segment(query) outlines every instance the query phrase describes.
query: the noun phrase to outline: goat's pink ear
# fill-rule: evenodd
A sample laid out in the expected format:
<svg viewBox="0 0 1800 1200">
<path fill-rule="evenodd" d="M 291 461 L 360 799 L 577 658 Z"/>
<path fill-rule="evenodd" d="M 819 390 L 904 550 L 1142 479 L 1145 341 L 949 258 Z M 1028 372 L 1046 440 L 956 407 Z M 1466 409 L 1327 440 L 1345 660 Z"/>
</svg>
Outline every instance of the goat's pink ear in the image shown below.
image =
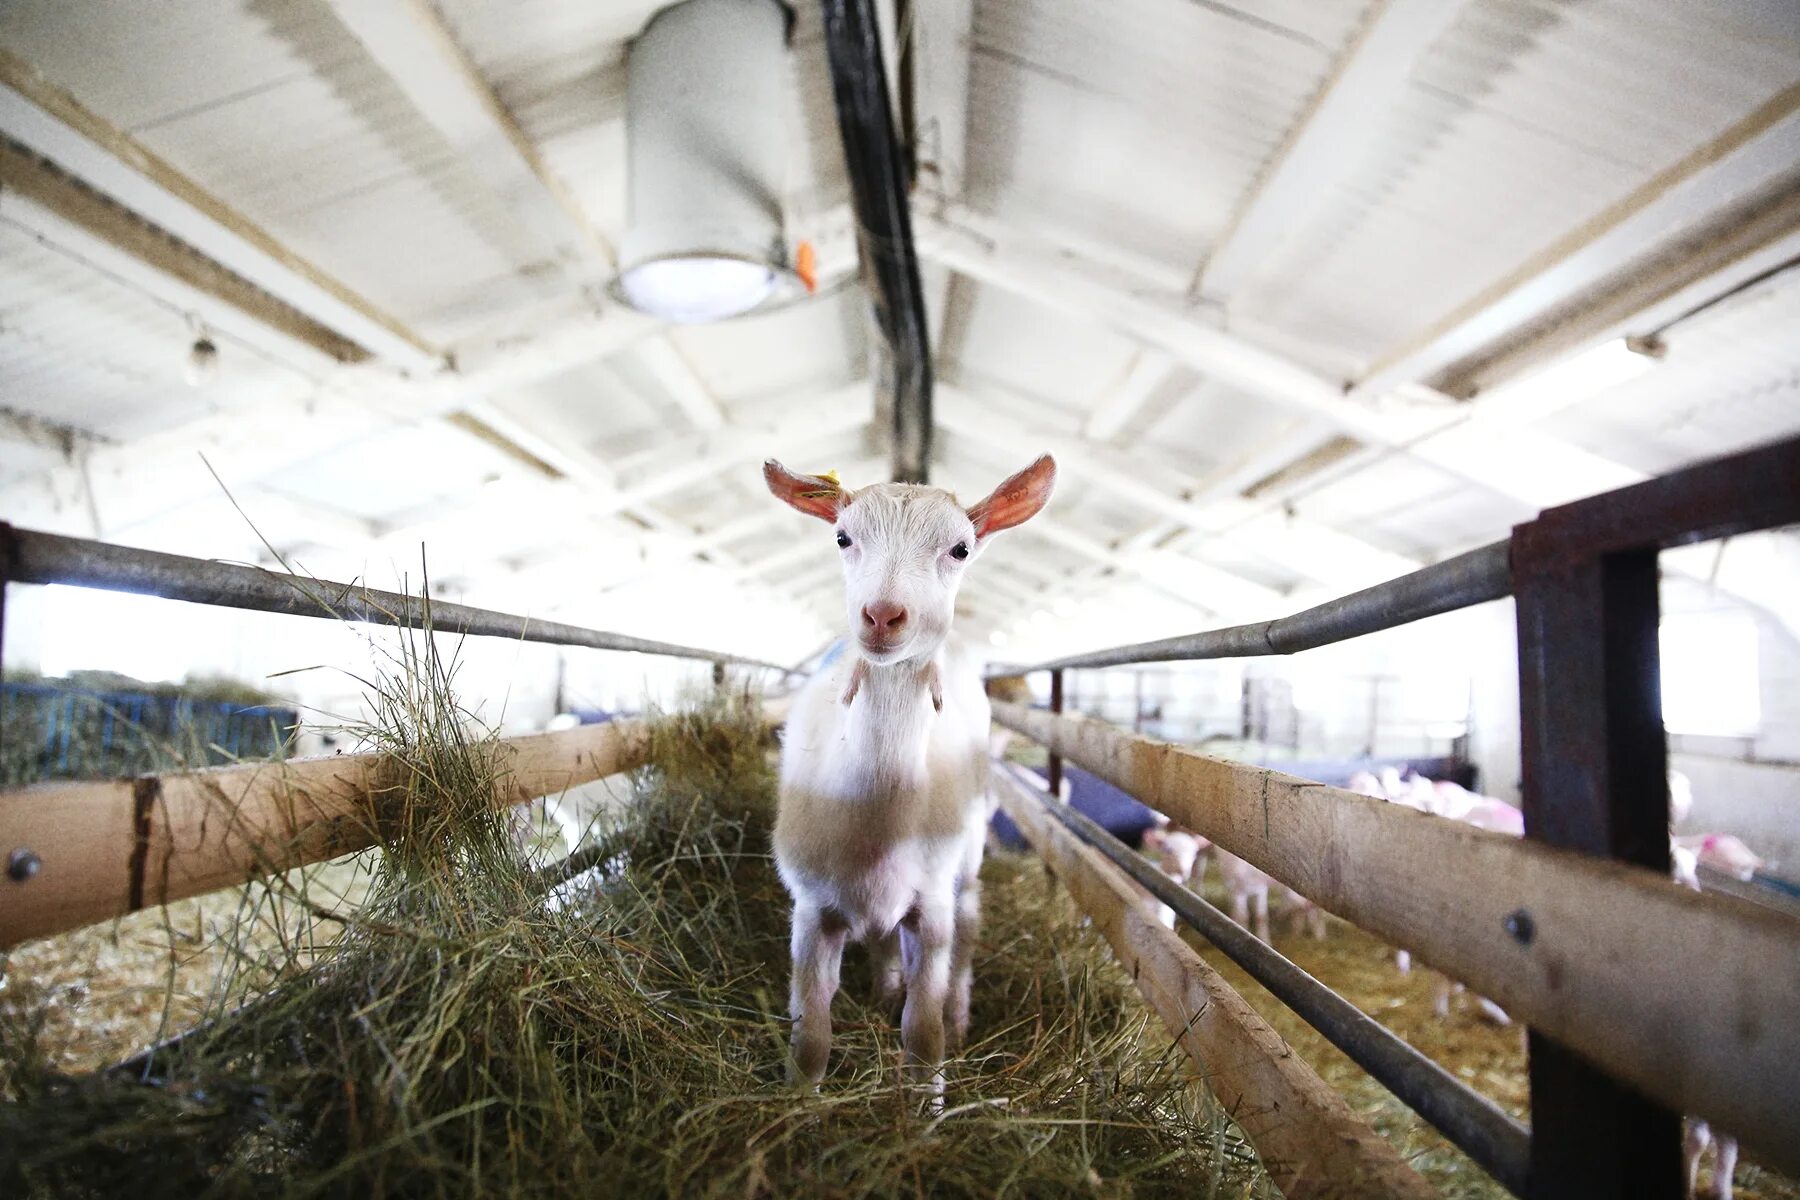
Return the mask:
<svg viewBox="0 0 1800 1200">
<path fill-rule="evenodd" d="M 1056 470 L 1053 458 L 1047 454 L 1040 457 L 1028 467 L 1005 480 L 988 496 L 967 510 L 978 539 L 1021 524 L 1039 512 L 1049 500 L 1054 487 Z"/>
<path fill-rule="evenodd" d="M 801 512 L 833 523 L 847 494 L 833 477 L 797 474 L 788 470 L 775 460 L 765 460 L 763 471 L 768 488 L 776 497 Z"/>
</svg>

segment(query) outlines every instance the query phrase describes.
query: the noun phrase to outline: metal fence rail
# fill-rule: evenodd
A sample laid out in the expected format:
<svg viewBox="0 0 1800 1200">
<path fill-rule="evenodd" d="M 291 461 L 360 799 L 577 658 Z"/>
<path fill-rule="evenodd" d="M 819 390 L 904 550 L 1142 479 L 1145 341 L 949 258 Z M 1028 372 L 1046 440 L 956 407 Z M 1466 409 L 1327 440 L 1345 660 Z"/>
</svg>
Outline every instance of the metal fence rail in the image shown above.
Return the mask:
<svg viewBox="0 0 1800 1200">
<path fill-rule="evenodd" d="M 1007 665 L 992 667 L 990 676 L 1014 675 L 1046 670 L 1083 669 L 1142 663 L 1292 654 L 1507 596 L 1510 592 L 1510 540 L 1503 540 L 1283 618 L 1073 655 L 1029 666 Z"/>
<path fill-rule="evenodd" d="M 383 625 L 423 628 L 427 619 L 436 631 L 508 638 L 539 643 L 669 656 L 790 673 L 782 664 L 465 605 L 268 570 L 259 567 L 196 558 L 16 528 L 0 522 L 0 583 L 58 584 L 113 590 L 242 609 Z"/>
<path fill-rule="evenodd" d="M 1027 780 L 1017 769 L 1003 768 L 1014 783 L 1081 841 L 1099 851 L 1243 969 L 1509 1189 L 1522 1193 L 1528 1179 L 1529 1130 L 1487 1099 L 1191 891 L 1168 878 L 1097 823 Z"/>
</svg>

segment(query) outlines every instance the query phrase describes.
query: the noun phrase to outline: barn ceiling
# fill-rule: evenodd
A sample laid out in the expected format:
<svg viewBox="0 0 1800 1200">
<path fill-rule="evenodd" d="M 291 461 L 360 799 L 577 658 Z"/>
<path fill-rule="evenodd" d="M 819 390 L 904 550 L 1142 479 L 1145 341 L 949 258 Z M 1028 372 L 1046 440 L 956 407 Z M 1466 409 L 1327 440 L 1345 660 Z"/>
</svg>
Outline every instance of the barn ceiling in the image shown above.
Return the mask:
<svg viewBox="0 0 1800 1200">
<path fill-rule="evenodd" d="M 914 209 L 939 381 L 934 479 L 971 497 L 1044 448 L 1060 455 L 1064 484 L 1050 513 L 997 547 L 965 587 L 963 621 L 1013 654 L 1271 615 L 1494 539 L 1537 509 L 1800 430 L 1800 7 L 1774 0 L 1706 4 L 1649 0 L 1289 0 L 1251 5 L 1173 0 L 913 0 L 893 41 L 909 47 L 918 179 Z M 609 590 L 707 592 L 810 614 L 821 640 L 838 618 L 829 540 L 761 492 L 758 464 L 771 455 L 860 482 L 886 475 L 887 427 L 874 413 L 867 298 L 859 283 L 818 8 L 796 5 L 787 208 L 789 237 L 818 244 L 826 276 L 816 297 L 714 326 L 662 328 L 606 296 L 625 219 L 624 53 L 659 4 L 392 0 L 196 0 L 178 5 L 12 0 L 0 12 L 0 515 L 17 523 L 204 556 L 260 560 L 279 550 L 319 572 L 392 582 L 427 550 L 435 578 L 463 600 L 581 618 Z M 196 388 L 183 375 L 197 330 L 219 343 L 220 373 Z M 751 618 L 692 639 L 774 655 Z M 1626 335 L 1648 340 L 1660 358 L 1624 352 Z"/>
</svg>

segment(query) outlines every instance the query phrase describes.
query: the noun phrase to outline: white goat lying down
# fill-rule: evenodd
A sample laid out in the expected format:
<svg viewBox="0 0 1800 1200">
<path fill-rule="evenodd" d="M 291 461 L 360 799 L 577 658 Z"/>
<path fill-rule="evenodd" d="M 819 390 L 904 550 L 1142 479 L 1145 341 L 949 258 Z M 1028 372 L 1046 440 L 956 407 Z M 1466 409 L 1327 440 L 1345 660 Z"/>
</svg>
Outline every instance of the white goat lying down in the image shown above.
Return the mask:
<svg viewBox="0 0 1800 1200">
<path fill-rule="evenodd" d="M 903 988 L 902 1039 L 909 1076 L 942 1095 L 944 1052 L 960 1047 L 968 1027 L 972 953 L 979 920 L 979 869 L 990 810 L 985 798 L 990 712 L 977 666 L 948 635 L 962 573 L 995 534 L 1028 520 L 1048 502 L 1054 483 L 1055 463 L 1045 455 L 966 511 L 947 490 L 883 482 L 850 492 L 830 477 L 797 475 L 771 460 L 763 468 L 770 492 L 797 510 L 831 523 L 842 558 L 851 649 L 808 681 L 789 712 L 784 739 L 775 843 L 776 865 L 793 900 L 790 1008 L 794 1022 L 791 1073 L 815 1086 L 825 1073 L 831 1037 L 830 1006 L 839 984 L 841 957 L 847 939 L 872 944 L 884 993 L 896 999 Z"/>
</svg>

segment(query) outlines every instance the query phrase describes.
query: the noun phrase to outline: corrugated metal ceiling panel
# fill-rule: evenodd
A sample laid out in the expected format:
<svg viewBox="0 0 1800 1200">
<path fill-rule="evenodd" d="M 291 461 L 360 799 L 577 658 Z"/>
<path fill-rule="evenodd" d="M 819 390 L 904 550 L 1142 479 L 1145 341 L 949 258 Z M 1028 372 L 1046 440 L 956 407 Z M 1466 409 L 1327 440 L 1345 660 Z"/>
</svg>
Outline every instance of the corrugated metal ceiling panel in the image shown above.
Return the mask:
<svg viewBox="0 0 1800 1200">
<path fill-rule="evenodd" d="M 1039 305 L 1012 292 L 985 287 L 971 290 L 966 304 L 960 304 L 947 322 L 939 353 L 956 356 L 944 369 L 945 376 L 970 382 L 990 381 L 1012 391 L 1039 398 L 1064 409 L 1070 419 L 1077 420 L 1123 379 L 1139 349 L 1131 339 L 1100 325 Z"/>
<path fill-rule="evenodd" d="M 1070 5 L 1038 0 L 985 0 L 977 6 L 972 40 L 970 198 L 980 208 L 1029 225 L 1099 231 L 1128 251 L 1195 267 L 1320 86 L 1369 6 L 1361 0 L 1258 8 L 1152 0 L 1127 0 L 1107 5 Z"/>
<path fill-rule="evenodd" d="M 55 250 L 4 218 L 5 204 L 0 201 L 0 276 L 5 282 L 0 313 L 0 405 L 109 440 L 126 441 L 204 417 L 224 403 L 249 408 L 273 389 L 293 390 L 311 385 L 305 375 L 268 362 L 255 351 L 214 334 L 221 347 L 217 380 L 202 390 L 187 385 L 183 375 L 194 332 L 184 314 L 109 276 L 90 263 Z"/>
<path fill-rule="evenodd" d="M 1661 473 L 1700 459 L 1730 453 L 1782 437 L 1800 434 L 1800 270 L 1790 270 L 1785 277 L 1667 332 L 1667 358 L 1646 374 L 1542 421 L 1543 431 L 1649 473 Z"/>
<path fill-rule="evenodd" d="M 1417 66 L 1372 153 L 1344 180 L 1323 190 L 1316 216 L 1270 256 L 1258 279 L 1239 296 L 1235 308 L 1253 320 L 1307 338 L 1366 363 L 1412 336 L 1729 127 L 1757 105 L 1800 80 L 1800 42 L 1746 40 L 1698 6 L 1682 9 L 1635 0 L 1595 0 L 1575 6 L 1531 0 L 1473 0 Z M 1671 86 L 1680 87 L 1680 103 L 1671 103 Z"/>
<path fill-rule="evenodd" d="M 866 375 L 868 347 L 868 301 L 861 287 L 851 286 L 831 294 L 803 299 L 782 308 L 710 326 L 692 326 L 671 330 L 670 337 L 706 387 L 727 410 L 774 396 L 800 402 Z"/>
<path fill-rule="evenodd" d="M 453 338 L 482 314 L 549 294 L 528 277 L 533 265 L 511 214 L 492 196 L 322 4 L 294 0 L 275 4 L 210 4 L 198 20 L 192 12 L 170 17 L 171 6 L 114 4 L 73 39 L 52 6 L 38 5 L 9 16 L 0 40 L 105 119 L 122 128 L 297 254 L 402 321 L 414 323 L 430 338 Z M 167 81 L 205 80 L 219 63 L 234 86 L 222 92 L 199 82 L 186 97 L 167 90 Z"/>
</svg>

